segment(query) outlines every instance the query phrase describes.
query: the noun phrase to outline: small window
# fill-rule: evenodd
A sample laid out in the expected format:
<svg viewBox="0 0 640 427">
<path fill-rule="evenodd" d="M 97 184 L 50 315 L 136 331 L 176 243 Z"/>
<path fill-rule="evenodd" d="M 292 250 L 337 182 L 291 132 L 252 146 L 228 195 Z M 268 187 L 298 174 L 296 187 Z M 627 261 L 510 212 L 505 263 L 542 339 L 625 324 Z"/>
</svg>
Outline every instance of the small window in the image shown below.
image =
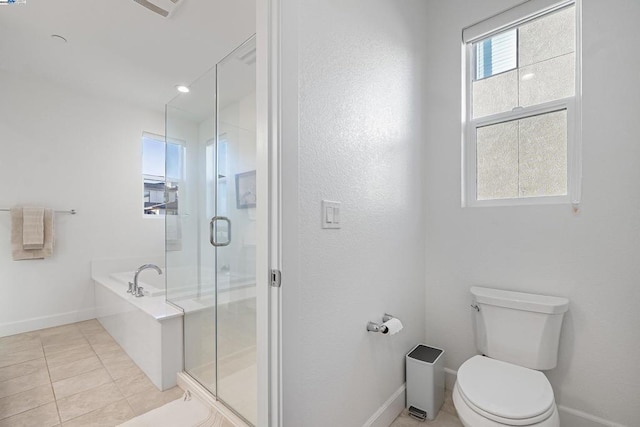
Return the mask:
<svg viewBox="0 0 640 427">
<path fill-rule="evenodd" d="M 499 15 L 465 30 L 466 68 L 466 87 L 467 101 L 465 107 L 464 201 L 466 206 L 507 205 L 542 203 L 576 203 L 578 197 L 579 163 L 577 143 L 579 105 L 576 96 L 579 92 L 578 24 L 575 2 L 557 2 L 545 10 L 527 13 L 525 17 L 516 18 L 517 7 L 506 12 L 503 18 L 512 21 L 505 25 Z M 492 31 L 486 26 L 494 24 L 501 29 Z"/>
<path fill-rule="evenodd" d="M 183 180 L 185 147 L 180 142 L 169 142 L 165 144 L 165 137 L 144 133 L 142 140 L 142 160 L 143 192 L 143 215 L 178 215 L 178 191 L 180 184 Z"/>
</svg>

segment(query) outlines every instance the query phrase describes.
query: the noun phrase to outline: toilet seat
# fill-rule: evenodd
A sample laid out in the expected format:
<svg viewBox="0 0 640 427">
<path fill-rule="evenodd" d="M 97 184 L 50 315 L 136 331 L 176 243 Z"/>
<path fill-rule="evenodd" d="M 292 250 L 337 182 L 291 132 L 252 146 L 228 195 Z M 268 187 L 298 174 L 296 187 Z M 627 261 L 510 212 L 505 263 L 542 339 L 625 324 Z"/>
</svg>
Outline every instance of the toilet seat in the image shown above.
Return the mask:
<svg viewBox="0 0 640 427">
<path fill-rule="evenodd" d="M 456 384 L 460 397 L 468 407 L 481 416 L 501 424 L 514 426 L 540 423 L 550 417 L 555 412 L 555 405 L 553 391 L 547 379 L 541 372 L 482 356 L 475 356 L 465 362 L 459 369 Z"/>
<path fill-rule="evenodd" d="M 513 427 L 513 420 L 502 420 L 508 422 L 498 422 L 481 415 L 469 406 L 462 397 L 456 382 L 453 392 L 452 397 L 457 414 L 464 427 Z M 526 427 L 560 427 L 559 415 L 555 403 L 552 409 L 551 415 L 546 419 L 540 422 L 533 423 L 530 421 L 518 420 L 516 425 L 526 425 Z"/>
</svg>

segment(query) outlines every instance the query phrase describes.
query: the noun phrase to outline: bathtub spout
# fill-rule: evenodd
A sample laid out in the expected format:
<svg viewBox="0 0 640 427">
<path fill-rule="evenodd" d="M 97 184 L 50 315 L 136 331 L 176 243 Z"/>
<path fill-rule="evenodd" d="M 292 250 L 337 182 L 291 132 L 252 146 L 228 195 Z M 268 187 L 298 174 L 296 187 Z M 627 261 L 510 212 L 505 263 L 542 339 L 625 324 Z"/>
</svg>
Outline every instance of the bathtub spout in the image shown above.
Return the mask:
<svg viewBox="0 0 640 427">
<path fill-rule="evenodd" d="M 138 286 L 138 277 L 141 272 L 147 269 L 155 269 L 161 276 L 162 271 L 157 265 L 153 264 L 144 264 L 138 268 L 135 272 L 134 277 L 132 294 L 137 297 L 143 297 L 142 288 Z"/>
</svg>

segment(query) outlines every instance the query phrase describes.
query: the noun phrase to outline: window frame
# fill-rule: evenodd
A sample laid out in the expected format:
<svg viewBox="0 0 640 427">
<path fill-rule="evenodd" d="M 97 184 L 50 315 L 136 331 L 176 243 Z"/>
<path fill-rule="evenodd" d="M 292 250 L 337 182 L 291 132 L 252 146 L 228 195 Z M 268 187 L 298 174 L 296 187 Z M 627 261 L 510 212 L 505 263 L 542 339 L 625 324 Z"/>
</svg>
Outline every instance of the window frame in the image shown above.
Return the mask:
<svg viewBox="0 0 640 427">
<path fill-rule="evenodd" d="M 520 206 L 529 205 L 572 204 L 576 209 L 580 202 L 582 170 L 581 157 L 581 70 L 582 66 L 581 25 L 581 0 L 565 0 L 556 2 L 532 13 L 525 13 L 518 19 L 514 19 L 507 25 L 498 26 L 493 30 L 467 40 L 463 36 L 462 45 L 464 70 L 463 74 L 462 147 L 462 207 Z M 473 87 L 476 56 L 474 44 L 499 33 L 504 32 L 571 6 L 575 6 L 575 85 L 574 96 L 526 107 L 516 107 L 510 111 L 473 118 Z M 477 200 L 477 128 L 513 121 L 563 110 L 567 111 L 567 194 L 558 196 L 540 196 L 481 200 Z M 512 17 L 518 6 L 502 13 Z M 486 20 L 499 19 L 501 13 Z M 518 60 L 516 70 L 518 70 L 520 65 Z M 483 20 L 479 25 L 486 25 Z"/>
<path fill-rule="evenodd" d="M 181 159 L 180 163 L 181 173 L 182 176 L 178 179 L 174 179 L 171 176 L 170 182 L 178 183 L 178 188 L 180 188 L 185 181 L 186 173 L 186 164 L 187 146 L 185 141 L 180 140 L 173 138 L 168 138 L 164 136 L 144 131 L 140 140 L 141 168 L 144 163 L 144 138 L 149 139 L 164 144 L 165 164 L 164 175 L 159 176 L 146 174 L 141 169 L 142 185 L 142 218 L 157 218 L 164 219 L 166 214 L 165 212 L 159 215 L 152 215 L 144 213 L 145 209 L 145 190 L 144 188 L 146 179 L 160 181 L 165 184 L 164 197 L 164 204 L 167 205 L 166 194 L 166 185 L 167 181 L 166 170 L 166 160 L 167 144 L 172 144 L 181 147 Z M 178 213 L 180 210 L 180 204 L 178 204 Z"/>
</svg>

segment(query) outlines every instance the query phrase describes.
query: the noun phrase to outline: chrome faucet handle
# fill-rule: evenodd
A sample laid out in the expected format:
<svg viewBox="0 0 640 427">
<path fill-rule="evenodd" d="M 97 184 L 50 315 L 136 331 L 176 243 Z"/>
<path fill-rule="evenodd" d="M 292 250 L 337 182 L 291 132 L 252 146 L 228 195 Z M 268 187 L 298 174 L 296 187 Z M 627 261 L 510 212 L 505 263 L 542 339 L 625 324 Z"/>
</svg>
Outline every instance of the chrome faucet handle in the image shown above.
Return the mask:
<svg viewBox="0 0 640 427">
<path fill-rule="evenodd" d="M 132 282 L 128 282 L 128 288 L 127 293 L 133 293 L 134 285 L 134 283 Z"/>
<path fill-rule="evenodd" d="M 141 286 L 138 286 L 137 288 L 137 292 L 135 293 L 135 297 L 142 297 L 144 296 L 143 289 L 145 289 Z"/>
</svg>

